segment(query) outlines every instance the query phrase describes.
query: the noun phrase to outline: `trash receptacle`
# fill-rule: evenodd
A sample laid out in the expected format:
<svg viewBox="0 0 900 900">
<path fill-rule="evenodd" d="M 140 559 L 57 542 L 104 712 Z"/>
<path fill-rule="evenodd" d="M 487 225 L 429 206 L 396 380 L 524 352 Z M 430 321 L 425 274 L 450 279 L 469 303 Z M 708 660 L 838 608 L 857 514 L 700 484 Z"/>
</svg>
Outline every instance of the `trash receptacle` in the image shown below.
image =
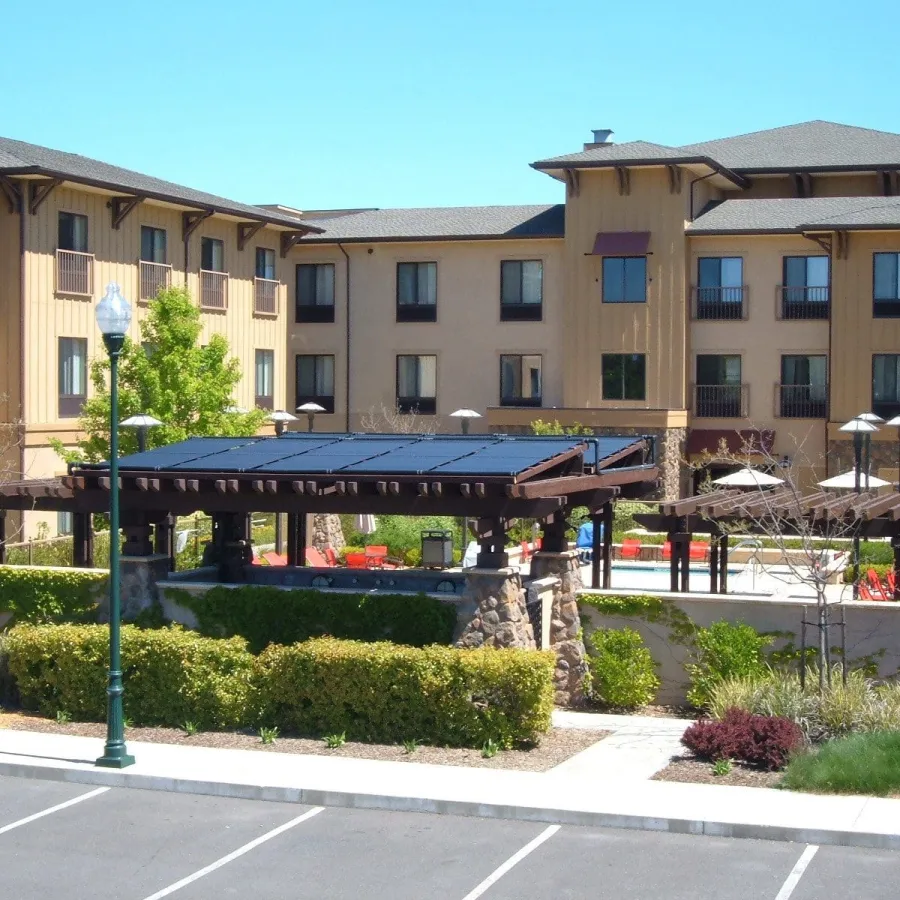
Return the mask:
<svg viewBox="0 0 900 900">
<path fill-rule="evenodd" d="M 448 530 L 429 530 L 421 532 L 421 542 L 422 564 L 423 568 L 449 568 L 452 564 L 453 557 L 452 553 L 453 547 L 452 532 Z"/>
</svg>

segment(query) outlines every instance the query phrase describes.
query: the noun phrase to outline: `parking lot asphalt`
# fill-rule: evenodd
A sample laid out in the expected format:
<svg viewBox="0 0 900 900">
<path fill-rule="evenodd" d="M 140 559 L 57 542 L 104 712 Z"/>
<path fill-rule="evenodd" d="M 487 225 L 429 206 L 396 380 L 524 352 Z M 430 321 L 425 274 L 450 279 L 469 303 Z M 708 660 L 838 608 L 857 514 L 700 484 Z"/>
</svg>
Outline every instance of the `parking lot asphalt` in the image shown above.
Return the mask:
<svg viewBox="0 0 900 900">
<path fill-rule="evenodd" d="M 232 897 L 258 897 L 270 900 L 421 900 L 425 898 L 508 900 L 587 898 L 694 900 L 878 900 L 897 897 L 900 880 L 900 853 L 894 852 L 624 830 L 559 826 L 519 821 L 319 807 L 116 788 L 88 789 L 84 786 L 0 776 L 0 899 L 63 898 L 70 900 L 220 900 Z"/>
</svg>

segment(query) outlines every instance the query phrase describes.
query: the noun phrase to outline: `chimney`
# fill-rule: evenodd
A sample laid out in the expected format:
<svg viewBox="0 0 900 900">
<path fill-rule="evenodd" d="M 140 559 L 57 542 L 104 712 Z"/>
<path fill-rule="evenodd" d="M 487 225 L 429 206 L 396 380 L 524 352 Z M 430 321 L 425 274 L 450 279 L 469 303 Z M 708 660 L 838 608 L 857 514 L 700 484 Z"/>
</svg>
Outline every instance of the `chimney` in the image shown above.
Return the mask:
<svg viewBox="0 0 900 900">
<path fill-rule="evenodd" d="M 610 129 L 592 129 L 593 141 L 584 145 L 585 150 L 593 149 L 597 147 L 609 145 L 613 142 L 608 139 L 614 132 Z"/>
</svg>

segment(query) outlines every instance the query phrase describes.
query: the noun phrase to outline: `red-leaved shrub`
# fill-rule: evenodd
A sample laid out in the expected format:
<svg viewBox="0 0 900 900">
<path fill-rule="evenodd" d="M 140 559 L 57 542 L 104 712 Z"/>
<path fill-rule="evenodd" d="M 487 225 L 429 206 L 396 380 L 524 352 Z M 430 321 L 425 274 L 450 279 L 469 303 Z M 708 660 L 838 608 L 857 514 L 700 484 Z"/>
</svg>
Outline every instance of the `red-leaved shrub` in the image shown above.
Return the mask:
<svg viewBox="0 0 900 900">
<path fill-rule="evenodd" d="M 803 734 L 798 725 L 787 718 L 753 715 L 744 710 L 733 708 L 727 711 L 722 720 L 701 719 L 687 729 L 682 738 L 682 743 L 697 756 L 708 760 L 732 759 L 763 767 L 772 770 L 782 768 L 786 763 L 791 753 L 803 744 Z"/>
</svg>

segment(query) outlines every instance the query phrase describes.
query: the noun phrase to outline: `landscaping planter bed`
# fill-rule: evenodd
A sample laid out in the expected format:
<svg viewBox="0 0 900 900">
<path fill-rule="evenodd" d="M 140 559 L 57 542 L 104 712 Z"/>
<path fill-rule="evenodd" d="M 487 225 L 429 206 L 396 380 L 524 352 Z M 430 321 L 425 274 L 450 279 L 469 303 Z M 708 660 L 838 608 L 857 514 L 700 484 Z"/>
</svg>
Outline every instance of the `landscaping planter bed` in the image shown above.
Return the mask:
<svg viewBox="0 0 900 900">
<path fill-rule="evenodd" d="M 653 780 L 724 786 L 735 786 L 769 788 L 776 787 L 783 773 L 770 771 L 736 762 L 732 763 L 731 771 L 727 774 L 718 776 L 713 774 L 711 763 L 697 758 L 688 753 L 682 756 L 673 757 L 668 766 L 653 776 Z"/>
</svg>

